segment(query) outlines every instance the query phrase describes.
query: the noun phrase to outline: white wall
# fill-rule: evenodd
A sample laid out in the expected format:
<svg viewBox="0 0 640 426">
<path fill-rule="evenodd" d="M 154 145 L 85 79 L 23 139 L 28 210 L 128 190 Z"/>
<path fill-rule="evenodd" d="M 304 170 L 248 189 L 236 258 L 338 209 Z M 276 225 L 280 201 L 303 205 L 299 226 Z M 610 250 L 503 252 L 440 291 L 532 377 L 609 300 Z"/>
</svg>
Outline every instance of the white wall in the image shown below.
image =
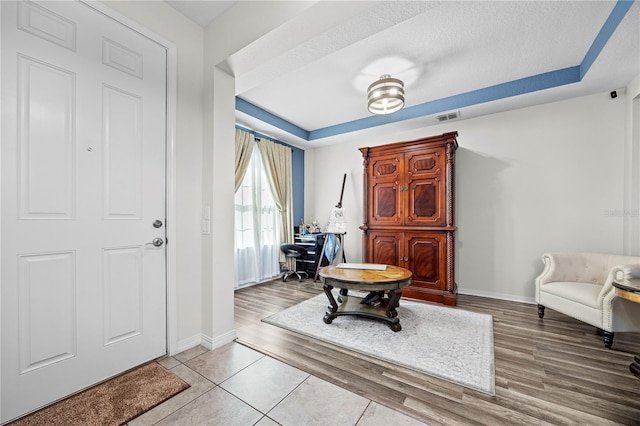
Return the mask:
<svg viewBox="0 0 640 426">
<path fill-rule="evenodd" d="M 206 27 L 204 34 L 204 86 L 203 147 L 203 176 L 202 199 L 204 205 L 212 207 L 212 235 L 204 235 L 201 243 L 202 257 L 202 343 L 209 348 L 217 347 L 235 338 L 234 321 L 234 185 L 235 141 L 235 78 L 223 71 L 225 60 L 271 30 L 310 6 L 313 2 L 257 2 L 247 1 L 237 3 Z"/>
<path fill-rule="evenodd" d="M 533 301 L 533 279 L 542 270 L 541 253 L 552 251 L 583 251 L 623 253 L 625 120 L 626 102 L 624 94 L 614 100 L 606 93 L 424 128 L 398 134 L 389 134 L 381 127 L 363 139 L 327 147 L 314 149 L 312 155 L 305 156 L 315 172 L 309 177 L 305 193 L 313 199 L 305 204 L 305 211 L 326 224 L 332 206 L 338 201 L 342 173 L 349 173 L 343 202 L 349 223 L 345 246 L 348 261 L 361 261 L 362 191 L 362 158 L 358 148 L 414 139 L 457 130 L 459 147 L 456 156 L 456 280 L 459 292 L 514 300 Z"/>
<path fill-rule="evenodd" d="M 176 147 L 176 186 L 177 216 L 176 231 L 177 241 L 168 243 L 177 245 L 177 332 L 178 348 L 188 346 L 193 337 L 201 334 L 201 311 L 200 307 L 201 287 L 200 223 L 201 214 L 202 166 L 203 66 L 203 29 L 163 2 L 122 2 L 106 1 L 105 5 L 175 44 L 177 51 L 177 114 Z"/>
<path fill-rule="evenodd" d="M 625 179 L 625 207 L 624 211 L 625 229 L 626 231 L 624 237 L 625 254 L 638 256 L 640 253 L 640 74 L 626 87 L 627 117 L 626 129 L 627 133 L 627 142 L 625 156 L 625 168 L 626 172 Z"/>
</svg>

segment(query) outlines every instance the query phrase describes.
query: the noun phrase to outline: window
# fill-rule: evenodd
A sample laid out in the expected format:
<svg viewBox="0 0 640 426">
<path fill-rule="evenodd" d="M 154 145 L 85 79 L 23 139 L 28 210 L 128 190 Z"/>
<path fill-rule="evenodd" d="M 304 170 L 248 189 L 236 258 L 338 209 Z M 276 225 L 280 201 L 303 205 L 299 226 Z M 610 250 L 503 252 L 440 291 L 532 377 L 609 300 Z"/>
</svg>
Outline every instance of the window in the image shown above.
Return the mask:
<svg viewBox="0 0 640 426">
<path fill-rule="evenodd" d="M 255 148 L 250 163 L 242 183 L 235 195 L 235 245 L 236 287 L 271 279 L 280 273 L 279 262 L 278 219 L 280 214 L 275 205 L 267 179 L 263 169 L 259 150 Z"/>
</svg>

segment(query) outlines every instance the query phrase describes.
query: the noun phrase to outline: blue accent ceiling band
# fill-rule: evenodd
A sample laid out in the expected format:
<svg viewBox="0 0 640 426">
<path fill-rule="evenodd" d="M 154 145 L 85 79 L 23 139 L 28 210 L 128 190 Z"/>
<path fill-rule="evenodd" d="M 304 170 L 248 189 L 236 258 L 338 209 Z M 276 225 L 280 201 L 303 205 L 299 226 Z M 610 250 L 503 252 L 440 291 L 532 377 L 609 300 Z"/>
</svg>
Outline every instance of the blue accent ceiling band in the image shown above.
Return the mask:
<svg viewBox="0 0 640 426">
<path fill-rule="evenodd" d="M 618 0 L 606 21 L 579 65 L 523 78 L 500 84 L 444 98 L 405 108 L 393 114 L 372 116 L 310 131 L 301 128 L 254 105 L 236 96 L 236 109 L 281 129 L 305 140 L 310 141 L 373 127 L 430 115 L 461 108 L 569 84 L 580 82 L 584 77 L 626 14 L 632 6 L 635 0 Z"/>
<path fill-rule="evenodd" d="M 612 35 L 615 31 L 622 20 L 633 4 L 634 0 L 619 0 L 614 7 L 608 18 L 604 24 L 590 48 L 587 52 L 580 66 L 580 79 L 582 80 Z"/>
<path fill-rule="evenodd" d="M 235 108 L 236 110 L 247 114 L 262 121 L 303 139 L 309 141 L 309 132 L 277 116 L 236 96 Z"/>
</svg>

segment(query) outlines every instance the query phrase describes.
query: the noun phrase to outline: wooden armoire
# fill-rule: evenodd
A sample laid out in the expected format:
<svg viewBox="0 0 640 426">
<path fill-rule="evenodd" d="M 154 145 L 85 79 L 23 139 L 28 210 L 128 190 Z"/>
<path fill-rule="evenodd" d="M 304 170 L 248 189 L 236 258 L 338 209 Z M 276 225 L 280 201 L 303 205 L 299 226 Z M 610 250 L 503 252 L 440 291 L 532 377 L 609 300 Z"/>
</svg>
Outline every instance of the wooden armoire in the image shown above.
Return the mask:
<svg viewBox="0 0 640 426">
<path fill-rule="evenodd" d="M 396 265 L 414 272 L 411 285 L 403 289 L 403 296 L 455 306 L 457 292 L 454 274 L 454 235 L 456 228 L 454 222 L 454 160 L 457 147 L 457 131 L 412 141 L 395 143 L 380 146 L 360 148 L 364 159 L 364 223 L 360 228 L 363 232 L 363 262 Z"/>
</svg>

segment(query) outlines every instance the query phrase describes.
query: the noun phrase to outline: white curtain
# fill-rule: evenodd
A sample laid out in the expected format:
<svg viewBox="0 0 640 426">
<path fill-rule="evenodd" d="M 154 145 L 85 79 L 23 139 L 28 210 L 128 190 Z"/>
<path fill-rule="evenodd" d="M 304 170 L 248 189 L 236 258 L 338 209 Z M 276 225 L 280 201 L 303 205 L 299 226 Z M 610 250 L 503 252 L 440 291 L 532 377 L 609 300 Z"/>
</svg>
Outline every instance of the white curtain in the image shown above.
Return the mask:
<svg viewBox="0 0 640 426">
<path fill-rule="evenodd" d="M 257 142 L 269 184 L 271 188 L 274 201 L 280 213 L 280 241 L 283 243 L 294 243 L 293 228 L 293 202 L 292 179 L 292 157 L 291 148 L 273 142 L 266 139 L 262 139 Z M 293 261 L 289 258 L 289 267 L 294 268 Z M 281 261 L 286 261 L 285 257 L 281 253 Z"/>
<path fill-rule="evenodd" d="M 271 194 L 271 190 L 264 172 L 259 151 L 254 149 L 244 177 L 235 195 L 235 250 L 236 288 L 247 284 L 259 282 L 270 279 L 278 275 L 280 271 L 279 258 L 279 232 L 279 213 Z"/>
</svg>

